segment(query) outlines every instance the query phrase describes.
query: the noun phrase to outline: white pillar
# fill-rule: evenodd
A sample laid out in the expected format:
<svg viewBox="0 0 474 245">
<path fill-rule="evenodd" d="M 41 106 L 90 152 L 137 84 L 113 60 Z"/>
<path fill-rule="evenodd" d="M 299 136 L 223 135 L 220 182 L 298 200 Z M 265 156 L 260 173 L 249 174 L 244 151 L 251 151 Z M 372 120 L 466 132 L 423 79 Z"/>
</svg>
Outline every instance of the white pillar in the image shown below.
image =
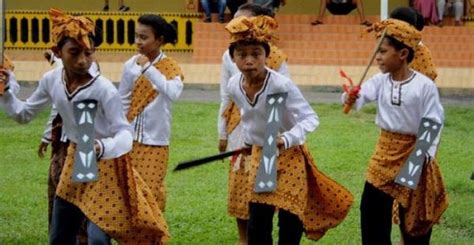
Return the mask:
<svg viewBox="0 0 474 245">
<path fill-rule="evenodd" d="M 380 0 L 380 19 L 383 20 L 388 18 L 388 0 Z"/>
</svg>

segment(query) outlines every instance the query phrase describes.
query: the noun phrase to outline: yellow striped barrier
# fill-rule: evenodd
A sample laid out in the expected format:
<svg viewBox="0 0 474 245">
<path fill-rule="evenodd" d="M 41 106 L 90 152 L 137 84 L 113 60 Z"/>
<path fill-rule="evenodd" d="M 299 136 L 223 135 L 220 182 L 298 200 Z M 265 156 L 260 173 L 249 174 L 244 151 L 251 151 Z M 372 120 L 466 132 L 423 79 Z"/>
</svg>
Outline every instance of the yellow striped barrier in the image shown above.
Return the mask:
<svg viewBox="0 0 474 245">
<path fill-rule="evenodd" d="M 50 49 L 53 45 L 51 35 L 51 23 L 47 11 L 6 11 L 5 49 L 12 49 L 29 50 L 38 49 Z M 135 27 L 139 16 L 146 13 L 137 13 L 129 12 L 125 13 L 117 12 L 68 12 L 68 14 L 77 15 L 85 15 L 92 19 L 96 24 L 96 35 L 97 49 L 103 51 L 132 51 L 136 50 L 134 43 Z M 195 24 L 201 18 L 202 14 L 198 13 L 158 13 L 166 20 L 177 28 L 177 44 L 167 44 L 162 48 L 166 51 L 192 52 L 193 48 L 193 35 Z"/>
</svg>

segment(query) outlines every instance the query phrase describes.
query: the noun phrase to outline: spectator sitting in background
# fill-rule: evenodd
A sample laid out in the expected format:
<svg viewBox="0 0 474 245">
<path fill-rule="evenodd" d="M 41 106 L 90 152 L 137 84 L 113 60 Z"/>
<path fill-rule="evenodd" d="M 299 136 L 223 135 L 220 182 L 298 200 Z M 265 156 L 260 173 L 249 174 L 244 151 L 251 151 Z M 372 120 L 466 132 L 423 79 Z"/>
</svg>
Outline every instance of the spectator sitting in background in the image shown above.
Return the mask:
<svg viewBox="0 0 474 245">
<path fill-rule="evenodd" d="M 457 26 L 461 26 L 462 24 L 461 17 L 463 16 L 464 6 L 463 0 L 438 0 L 437 2 L 438 14 L 438 18 L 439 20 L 437 24 L 439 27 L 443 26 L 443 18 L 446 12 L 448 13 L 452 13 L 454 12 L 455 21 L 455 25 Z"/>
<path fill-rule="evenodd" d="M 318 18 L 310 24 L 314 25 L 323 24 L 323 19 L 326 9 L 327 8 L 332 14 L 337 15 L 344 15 L 349 13 L 356 8 L 360 18 L 360 25 L 370 26 L 372 24 L 367 20 L 365 19 L 363 3 L 362 0 L 320 0 L 320 9 Z"/>
<path fill-rule="evenodd" d="M 424 18 L 426 24 L 430 23 L 434 24 L 438 23 L 439 18 L 438 17 L 437 9 L 436 5 L 435 0 L 414 0 L 413 5 L 413 6 L 417 11 L 421 13 Z"/>
<path fill-rule="evenodd" d="M 237 12 L 239 7 L 244 4 L 247 3 L 247 0 L 231 0 L 227 1 L 227 8 L 230 10 L 231 16 L 234 16 L 236 12 Z"/>
<path fill-rule="evenodd" d="M 118 1 L 119 7 L 119 9 L 117 9 L 121 12 L 126 12 L 130 10 L 130 8 L 129 7 L 124 5 L 124 0 L 120 0 Z M 108 11 L 109 9 L 109 0 L 105 0 L 105 4 L 103 8 L 103 11 Z"/>
<path fill-rule="evenodd" d="M 273 0 L 273 5 L 272 3 L 273 7 L 272 5 L 274 11 L 277 11 L 280 7 L 281 6 L 285 6 L 286 4 L 286 0 Z"/>
<path fill-rule="evenodd" d="M 205 12 L 205 17 L 204 22 L 211 22 L 211 4 L 215 1 L 211 0 L 200 0 L 201 5 Z M 226 6 L 226 0 L 217 0 L 218 14 L 218 20 L 220 23 L 224 23 L 224 13 Z"/>
</svg>

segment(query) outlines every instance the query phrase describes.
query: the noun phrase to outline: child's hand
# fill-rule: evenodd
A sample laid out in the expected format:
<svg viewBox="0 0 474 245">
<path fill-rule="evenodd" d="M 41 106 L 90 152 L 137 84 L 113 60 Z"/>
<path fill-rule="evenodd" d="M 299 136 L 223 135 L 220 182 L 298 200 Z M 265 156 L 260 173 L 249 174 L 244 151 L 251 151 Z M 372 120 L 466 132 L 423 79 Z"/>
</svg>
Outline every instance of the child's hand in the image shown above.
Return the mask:
<svg viewBox="0 0 474 245">
<path fill-rule="evenodd" d="M 100 145 L 97 141 L 97 139 L 94 143 L 94 148 L 96 155 L 96 156 L 98 159 L 101 152 L 101 150 L 102 150 Z"/>
<path fill-rule="evenodd" d="M 358 98 L 359 98 L 360 86 L 355 86 L 348 89 L 345 88 L 346 96 L 345 104 L 353 105 Z"/>
<path fill-rule="evenodd" d="M 143 68 L 144 68 L 144 65 L 149 62 L 148 56 L 147 58 L 145 55 L 140 55 L 137 59 L 136 63 Z"/>
<path fill-rule="evenodd" d="M 4 82 L 6 84 L 8 82 L 9 74 L 8 70 L 5 68 L 1 66 L 0 67 L 0 82 Z"/>
<path fill-rule="evenodd" d="M 0 66 L 0 96 L 2 96 L 4 92 L 6 86 L 7 86 L 9 78 L 9 75 L 8 70 Z"/>
<path fill-rule="evenodd" d="M 277 140 L 277 147 L 280 153 L 284 151 L 285 149 L 285 143 L 282 137 L 279 137 Z"/>
<path fill-rule="evenodd" d="M 37 153 L 40 158 L 44 158 L 44 154 L 46 153 L 47 149 L 47 148 L 49 144 L 45 142 L 41 142 L 38 148 L 38 152 Z"/>
<path fill-rule="evenodd" d="M 43 53 L 45 54 L 43 54 L 48 63 L 50 63 L 52 65 L 54 62 L 54 60 L 52 60 L 53 55 L 54 55 L 52 51 L 50 50 L 48 50 Z"/>
<path fill-rule="evenodd" d="M 225 152 L 227 147 L 227 141 L 226 139 L 223 139 L 219 140 L 218 148 L 219 152 Z"/>
</svg>

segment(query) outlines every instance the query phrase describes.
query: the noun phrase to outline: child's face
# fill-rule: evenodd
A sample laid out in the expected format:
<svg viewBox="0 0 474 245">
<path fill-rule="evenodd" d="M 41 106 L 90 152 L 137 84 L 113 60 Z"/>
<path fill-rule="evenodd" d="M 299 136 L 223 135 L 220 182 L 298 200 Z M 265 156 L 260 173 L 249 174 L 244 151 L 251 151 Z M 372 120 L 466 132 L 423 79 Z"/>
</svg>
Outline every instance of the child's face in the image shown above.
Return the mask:
<svg viewBox="0 0 474 245">
<path fill-rule="evenodd" d="M 55 53 L 58 57 L 62 59 L 63 64 L 66 70 L 67 70 L 78 75 L 84 75 L 88 74 L 88 71 L 94 59 L 93 55 L 95 51 L 95 48 L 87 48 L 80 45 L 76 40 L 72 39 L 68 39 L 65 43 L 60 49 L 56 47 L 54 49 Z"/>
<path fill-rule="evenodd" d="M 239 46 L 234 49 L 233 60 L 241 72 L 246 76 L 250 76 L 252 77 L 264 72 L 265 68 L 266 55 L 265 50 L 261 45 L 249 45 Z"/>
<path fill-rule="evenodd" d="M 155 52 L 159 50 L 161 46 L 163 41 L 162 38 L 155 38 L 155 36 L 153 32 L 152 27 L 138 23 L 135 34 L 135 42 L 137 46 L 137 49 L 140 54 L 146 55 Z"/>
<path fill-rule="evenodd" d="M 382 42 L 380 47 L 376 55 L 376 61 L 382 73 L 391 73 L 400 69 L 403 65 L 407 58 L 407 54 L 408 50 L 404 49 L 400 50 L 396 50 L 389 42 L 386 38 Z"/>
</svg>

